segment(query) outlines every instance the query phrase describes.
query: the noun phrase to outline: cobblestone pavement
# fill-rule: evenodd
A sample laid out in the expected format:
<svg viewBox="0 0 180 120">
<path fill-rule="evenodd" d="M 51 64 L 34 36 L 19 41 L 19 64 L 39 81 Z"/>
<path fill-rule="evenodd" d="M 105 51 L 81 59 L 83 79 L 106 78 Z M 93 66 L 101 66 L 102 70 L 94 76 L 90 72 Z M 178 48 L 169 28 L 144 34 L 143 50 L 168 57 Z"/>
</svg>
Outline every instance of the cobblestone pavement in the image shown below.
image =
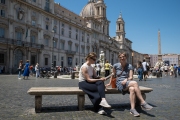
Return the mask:
<svg viewBox="0 0 180 120">
<path fill-rule="evenodd" d="M 150 104 L 155 107 L 150 111 L 142 111 L 138 106 L 137 111 L 141 114 L 140 118 L 136 118 L 129 113 L 130 108 L 129 99 L 129 95 L 121 95 L 116 94 L 106 95 L 107 100 L 112 107 L 112 109 L 104 109 L 109 115 L 100 115 L 93 112 L 93 107 L 88 97 L 86 95 L 85 102 L 85 111 L 78 111 L 77 104 L 77 95 L 61 95 L 47 96 L 43 96 L 43 106 L 42 113 L 35 113 L 34 108 L 34 96 L 27 94 L 28 89 L 32 87 L 43 87 L 48 86 L 46 87 L 71 86 L 78 86 L 78 80 L 76 79 L 73 80 L 69 79 L 43 79 L 31 77 L 27 80 L 21 80 L 17 79 L 17 75 L 0 75 L 0 120 L 104 120 L 108 119 L 117 120 L 178 120 L 180 117 L 180 93 L 179 95 L 180 87 L 180 77 L 176 78 L 168 76 L 161 78 L 150 78 L 145 81 L 138 81 L 139 85 L 153 88 L 152 92 L 146 94 L 147 96 L 146 100 Z"/>
</svg>

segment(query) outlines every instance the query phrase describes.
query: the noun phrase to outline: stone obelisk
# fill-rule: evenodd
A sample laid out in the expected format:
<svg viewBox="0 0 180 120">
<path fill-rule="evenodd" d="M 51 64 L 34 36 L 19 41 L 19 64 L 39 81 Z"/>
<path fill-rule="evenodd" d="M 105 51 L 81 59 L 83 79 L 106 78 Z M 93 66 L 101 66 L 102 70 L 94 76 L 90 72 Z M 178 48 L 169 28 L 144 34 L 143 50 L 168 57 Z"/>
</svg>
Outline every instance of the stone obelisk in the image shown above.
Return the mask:
<svg viewBox="0 0 180 120">
<path fill-rule="evenodd" d="M 160 30 L 158 30 L 158 61 L 162 61 L 161 46 L 161 43 Z"/>
</svg>

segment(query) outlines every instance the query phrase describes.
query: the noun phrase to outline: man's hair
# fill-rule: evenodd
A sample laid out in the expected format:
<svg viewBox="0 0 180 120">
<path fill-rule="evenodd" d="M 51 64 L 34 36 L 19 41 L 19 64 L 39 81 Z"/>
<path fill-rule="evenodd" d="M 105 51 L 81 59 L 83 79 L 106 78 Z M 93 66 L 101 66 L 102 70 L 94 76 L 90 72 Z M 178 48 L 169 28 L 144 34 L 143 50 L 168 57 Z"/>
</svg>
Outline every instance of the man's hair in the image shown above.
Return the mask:
<svg viewBox="0 0 180 120">
<path fill-rule="evenodd" d="M 143 62 L 145 62 L 145 59 L 143 59 Z"/>
</svg>

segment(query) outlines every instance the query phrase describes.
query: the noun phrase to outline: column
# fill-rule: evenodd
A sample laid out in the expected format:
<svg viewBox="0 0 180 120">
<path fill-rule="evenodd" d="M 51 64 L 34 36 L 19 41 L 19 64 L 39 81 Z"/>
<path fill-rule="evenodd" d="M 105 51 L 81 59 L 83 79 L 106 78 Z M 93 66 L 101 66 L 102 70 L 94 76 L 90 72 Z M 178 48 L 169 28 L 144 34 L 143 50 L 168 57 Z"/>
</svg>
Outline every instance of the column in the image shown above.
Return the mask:
<svg viewBox="0 0 180 120">
<path fill-rule="evenodd" d="M 99 12 L 100 17 L 102 14 L 102 7 L 100 7 Z"/>
<path fill-rule="evenodd" d="M 9 51 L 9 71 L 11 75 L 12 73 L 12 68 L 13 62 L 12 64 L 13 60 L 13 50 L 10 46 Z"/>
</svg>

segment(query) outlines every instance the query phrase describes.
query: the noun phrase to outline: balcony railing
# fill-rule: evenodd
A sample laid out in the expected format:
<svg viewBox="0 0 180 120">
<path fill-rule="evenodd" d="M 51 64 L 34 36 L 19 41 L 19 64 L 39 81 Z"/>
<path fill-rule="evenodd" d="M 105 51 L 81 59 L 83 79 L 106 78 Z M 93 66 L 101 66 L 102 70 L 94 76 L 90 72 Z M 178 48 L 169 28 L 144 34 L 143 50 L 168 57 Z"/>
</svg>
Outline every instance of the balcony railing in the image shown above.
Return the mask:
<svg viewBox="0 0 180 120">
<path fill-rule="evenodd" d="M 76 51 L 66 50 L 66 54 L 68 54 L 72 55 L 76 54 Z"/>
<path fill-rule="evenodd" d="M 44 45 L 40 44 L 32 43 L 33 42 L 28 42 L 20 40 L 11 39 L 7 38 L 0 38 L 0 43 L 5 44 L 19 46 L 23 47 L 27 47 L 39 49 L 44 49 Z"/>
</svg>

